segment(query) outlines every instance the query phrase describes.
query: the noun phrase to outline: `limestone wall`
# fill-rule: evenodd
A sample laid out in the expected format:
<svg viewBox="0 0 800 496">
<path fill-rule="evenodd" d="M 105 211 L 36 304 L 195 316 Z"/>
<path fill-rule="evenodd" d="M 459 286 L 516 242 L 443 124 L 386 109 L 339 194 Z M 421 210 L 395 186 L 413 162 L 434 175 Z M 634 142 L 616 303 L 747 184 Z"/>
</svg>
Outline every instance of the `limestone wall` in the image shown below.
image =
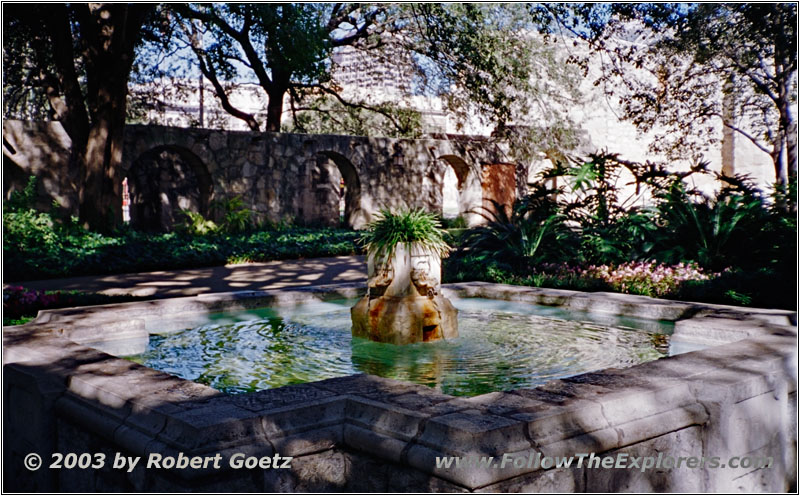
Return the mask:
<svg viewBox="0 0 800 496">
<path fill-rule="evenodd" d="M 360 229 L 381 208 L 418 207 L 442 213 L 444 176 L 449 168 L 454 168 L 459 181 L 459 210 L 474 222 L 481 207 L 484 197 L 481 182 L 483 168 L 509 161 L 499 148 L 486 142 L 466 138 L 450 140 L 424 139 L 416 140 L 338 136 L 240 132 L 132 125 L 126 127 L 123 161 L 118 180 L 128 177 L 131 191 L 131 214 L 133 224 L 143 223 L 145 218 L 156 218 L 163 229 L 171 229 L 182 208 L 194 210 L 208 216 L 214 203 L 240 196 L 246 207 L 256 213 L 256 221 L 287 221 L 303 223 L 334 224 L 339 222 L 339 199 L 343 196 L 345 223 Z M 22 187 L 30 174 L 40 177 L 40 189 L 48 204 L 54 199 L 72 210 L 77 206 L 76 172 L 68 166 L 69 138 L 58 123 L 32 123 L 6 120 L 4 124 L 4 195 Z M 517 172 L 503 188 L 523 192 L 528 169 L 519 166 Z M 340 182 L 343 177 L 346 192 L 341 191 Z"/>
<path fill-rule="evenodd" d="M 69 159 L 71 140 L 59 122 L 39 122 L 3 121 L 3 198 L 7 199 L 12 191 L 21 190 L 26 184 L 31 175 L 38 177 L 37 188 L 40 198 L 37 205 L 42 208 L 48 208 L 54 200 L 67 209 L 76 211 L 78 206 L 77 186 L 79 178 L 76 170 L 69 167 Z"/>
<path fill-rule="evenodd" d="M 486 394 L 470 398 L 454 398 L 423 386 L 366 375 L 355 375 L 233 396 L 114 357 L 86 345 L 102 336 L 108 345 L 116 340 L 108 324 L 130 321 L 123 334 L 128 339 L 143 319 L 203 310 L 207 312 L 354 294 L 364 289 L 352 286 L 313 290 L 213 295 L 73 310 L 44 311 L 35 324 L 4 329 L 4 491 L 47 492 L 59 491 L 214 492 L 342 491 L 389 492 L 784 492 L 796 489 L 797 341 L 795 313 L 654 300 L 641 297 L 469 283 L 449 286 L 448 290 L 463 296 L 489 297 L 673 320 L 690 335 L 694 318 L 714 319 L 718 346 L 623 369 L 608 369 L 554 381 L 536 388 Z M 219 467 L 172 469 L 145 468 L 151 456 L 221 457 Z M 48 469 L 54 452 L 105 454 L 105 463 L 99 468 Z M 241 470 L 230 467 L 230 460 L 236 455 L 257 457 L 292 457 L 290 468 Z M 659 467 L 606 468 L 587 466 L 589 453 L 601 458 L 660 457 Z M 538 453 L 542 458 L 586 456 L 584 466 L 548 467 L 526 462 Z M 698 466 L 699 458 L 725 464 L 744 456 L 769 458 L 770 467 Z M 494 457 L 490 464 L 437 465 L 437 457 Z M 111 466 L 116 456 L 143 457 L 131 472 Z M 22 465 L 27 454 L 41 455 L 46 465 L 34 473 Z M 513 460 L 501 465 L 504 454 Z"/>
</svg>

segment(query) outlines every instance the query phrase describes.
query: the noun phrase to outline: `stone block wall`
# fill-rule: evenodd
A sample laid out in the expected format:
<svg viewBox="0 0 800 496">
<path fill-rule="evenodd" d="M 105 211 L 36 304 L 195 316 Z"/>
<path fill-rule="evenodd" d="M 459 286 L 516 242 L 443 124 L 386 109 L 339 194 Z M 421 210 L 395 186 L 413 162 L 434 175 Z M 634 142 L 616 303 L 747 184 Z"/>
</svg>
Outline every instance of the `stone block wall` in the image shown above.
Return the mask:
<svg viewBox="0 0 800 496">
<path fill-rule="evenodd" d="M 87 310 L 83 317 L 73 311 L 50 311 L 36 324 L 4 329 L 4 491 L 271 492 L 284 491 L 425 492 L 782 492 L 796 489 L 796 415 L 797 349 L 796 316 L 786 312 L 746 310 L 621 295 L 608 306 L 603 295 L 483 284 L 459 284 L 447 289 L 459 294 L 563 305 L 575 308 L 613 308 L 626 314 L 684 321 L 713 316 L 721 329 L 728 319 L 734 337 L 714 347 L 622 369 L 608 369 L 550 382 L 540 387 L 457 399 L 423 386 L 366 375 L 356 375 L 232 396 L 106 354 L 75 341 L 94 342 L 99 334 L 114 342 L 104 323 L 128 317 L 139 319 L 206 307 L 207 311 L 327 297 L 323 290 L 248 293 L 118 305 Z M 99 469 L 40 469 L 34 474 L 21 464 L 27 453 L 39 453 L 48 464 L 54 451 L 106 454 L 106 465 Z M 170 469 L 144 468 L 144 461 L 153 453 L 163 456 L 221 456 L 220 468 Z M 669 457 L 672 463 L 647 470 L 589 467 L 589 453 L 601 458 Z M 236 453 L 256 457 L 293 457 L 290 469 L 232 470 L 228 462 Z M 525 460 L 537 455 L 545 457 L 587 456 L 584 466 L 544 467 L 502 462 L 504 455 Z M 771 466 L 709 468 L 687 460 L 717 457 L 722 464 L 743 456 L 771 458 Z M 494 457 L 494 464 L 440 465 L 436 457 Z M 143 458 L 131 472 L 109 466 L 117 455 Z M 752 334 L 741 340 L 741 322 L 749 322 Z M 335 295 L 354 290 L 329 288 Z"/>
<path fill-rule="evenodd" d="M 78 193 L 77 186 L 79 179 L 77 172 L 69 167 L 69 160 L 71 140 L 59 122 L 47 122 L 3 121 L 3 180 L 4 198 L 8 199 L 11 192 L 22 190 L 28 182 L 28 178 L 32 175 L 38 177 L 37 190 L 39 197 L 36 207 L 47 208 L 55 201 L 65 208 L 77 212 L 78 204 Z"/>
<path fill-rule="evenodd" d="M 500 199 L 506 201 L 524 192 L 528 168 L 517 165 L 516 174 L 492 175 L 492 182 L 483 189 L 484 169 L 509 160 L 497 145 L 469 138 L 416 140 L 343 136 L 240 132 L 153 126 L 130 125 L 126 127 L 123 160 L 119 181 L 128 176 L 131 193 L 132 223 L 169 230 L 181 218 L 180 209 L 193 210 L 210 217 L 214 204 L 239 196 L 244 206 L 254 212 L 256 222 L 281 221 L 334 225 L 339 223 L 339 180 L 344 179 L 345 223 L 360 229 L 382 208 L 417 207 L 442 213 L 442 189 L 446 168 L 453 167 L 459 180 L 459 209 L 474 224 L 480 221 L 479 212 L 486 196 L 496 197 L 496 191 L 506 191 Z M 30 174 L 39 177 L 43 207 L 56 200 L 69 210 L 77 208 L 76 172 L 68 166 L 69 138 L 58 123 L 36 123 L 4 121 L 4 192 L 6 199 L 12 190 L 22 188 Z M 147 225 L 154 218 L 156 226 Z"/>
</svg>

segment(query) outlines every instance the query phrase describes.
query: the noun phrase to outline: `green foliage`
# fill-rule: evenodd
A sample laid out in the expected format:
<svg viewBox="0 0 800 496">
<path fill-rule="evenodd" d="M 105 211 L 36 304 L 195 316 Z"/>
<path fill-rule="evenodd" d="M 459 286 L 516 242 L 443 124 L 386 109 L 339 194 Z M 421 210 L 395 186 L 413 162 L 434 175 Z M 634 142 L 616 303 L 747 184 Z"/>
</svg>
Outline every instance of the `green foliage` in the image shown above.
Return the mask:
<svg viewBox="0 0 800 496">
<path fill-rule="evenodd" d="M 47 254 L 62 248 L 64 240 L 72 237 L 82 231 L 75 219 L 63 219 L 50 212 L 41 212 L 34 208 L 34 204 L 36 197 L 36 178 L 31 176 L 24 190 L 13 192 L 8 200 L 3 205 L 3 227 L 4 261 L 7 264 L 25 253 L 33 259 L 39 258 L 47 260 Z"/>
<path fill-rule="evenodd" d="M 655 245 L 653 239 L 658 230 L 656 214 L 652 208 L 638 208 L 621 215 L 613 222 L 601 225 L 597 224 L 582 226 L 581 235 L 581 248 L 582 258 L 593 263 L 618 263 L 630 260 L 644 260 L 652 257 L 652 252 Z"/>
<path fill-rule="evenodd" d="M 218 218 L 220 218 L 219 225 L 220 232 L 232 234 L 243 233 L 253 228 L 252 211 L 245 207 L 244 202 L 239 195 L 232 198 L 212 203 L 212 211 L 215 211 Z"/>
<path fill-rule="evenodd" d="M 218 231 L 219 227 L 213 221 L 205 219 L 202 214 L 188 210 L 182 210 L 181 212 L 186 216 L 186 220 L 177 228 L 180 230 L 193 235 L 206 235 Z"/>
<path fill-rule="evenodd" d="M 483 216 L 488 220 L 488 224 L 472 229 L 465 235 L 464 244 L 471 254 L 486 262 L 492 258 L 503 260 L 517 268 L 523 269 L 545 260 L 552 260 L 555 256 L 562 260 L 574 253 L 575 236 L 565 223 L 566 217 L 558 211 L 558 206 L 550 197 L 552 190 L 541 189 L 537 192 L 527 196 L 516 202 L 510 216 L 503 206 L 493 201 L 493 209 L 485 209 Z"/>
<path fill-rule="evenodd" d="M 237 234 L 214 234 L 203 236 L 194 236 L 184 233 L 150 234 L 133 231 L 121 232 L 114 236 L 104 236 L 87 232 L 58 238 L 58 243 L 37 250 L 23 249 L 4 240 L 4 269 L 7 280 L 25 280 L 45 278 L 176 269 L 221 265 L 228 263 L 261 262 L 273 260 L 348 255 L 360 252 L 356 243 L 358 232 L 338 229 L 312 229 L 296 227 L 285 231 L 265 231 Z"/>
<path fill-rule="evenodd" d="M 229 97 L 230 90 L 225 89 L 229 82 L 240 80 L 242 70 L 251 71 L 244 76 L 257 80 L 268 99 L 268 111 L 266 117 L 266 130 L 279 131 L 284 97 L 288 95 L 294 109 L 299 103 L 307 110 L 314 110 L 307 104 L 315 98 L 331 94 L 338 95 L 339 88 L 331 83 L 331 56 L 335 47 L 357 45 L 380 45 L 379 38 L 390 7 L 368 4 L 273 3 L 269 4 L 175 4 L 171 7 L 179 14 L 180 28 L 185 44 L 192 47 L 204 75 L 213 85 L 227 112 L 245 121 L 253 131 L 261 128 L 258 116 L 238 109 Z M 196 21 L 201 21 L 202 30 L 197 27 Z"/>
<path fill-rule="evenodd" d="M 567 55 L 528 33 L 532 27 L 524 4 L 421 3 L 408 6 L 413 13 L 412 25 L 418 26 L 414 41 L 419 60 L 426 66 L 420 79 L 431 92 L 444 97 L 449 111 L 458 117 L 457 122 L 467 122 L 477 117 L 485 123 L 494 125 L 494 134 L 513 144 L 510 151 L 519 158 L 529 158 L 542 151 L 567 151 L 579 144 L 578 125 L 571 119 L 569 110 L 583 98 L 580 88 L 581 73 L 574 65 L 567 63 Z"/>
<path fill-rule="evenodd" d="M 315 134 L 336 134 L 360 136 L 377 136 L 399 138 L 420 138 L 422 131 L 421 113 L 416 110 L 404 108 L 392 103 L 385 103 L 369 106 L 357 103 L 343 102 L 333 97 L 324 96 L 313 100 L 305 109 L 294 113 L 292 124 L 282 126 L 284 132 Z"/>
<path fill-rule="evenodd" d="M 340 48 L 365 58 L 366 65 L 387 63 L 400 69 L 409 79 L 398 85 L 403 96 L 443 96 L 449 110 L 460 117 L 477 115 L 486 123 L 494 124 L 519 145 L 514 150 L 566 149 L 575 144 L 575 124 L 561 110 L 573 105 L 580 95 L 579 71 L 556 55 L 557 51 L 526 34 L 532 27 L 523 5 L 438 3 L 416 4 L 360 3 L 284 4 L 171 4 L 181 27 L 176 30 L 184 46 L 191 46 L 205 75 L 230 114 L 246 121 L 252 130 L 260 129 L 262 116 L 235 107 L 228 86 L 243 77 L 258 82 L 268 99 L 267 130 L 280 130 L 280 108 L 287 96 L 294 120 L 286 130 L 308 133 L 341 133 L 372 136 L 417 137 L 421 131 L 419 111 L 374 100 L 371 96 L 344 92 L 334 77 Z M 202 28 L 190 24 L 201 20 Z"/>
<path fill-rule="evenodd" d="M 736 268 L 726 270 L 716 276 L 705 281 L 694 281 L 683 285 L 681 290 L 672 298 L 677 299 L 732 305 L 745 305 L 763 308 L 770 308 L 797 309 L 797 296 L 796 271 L 787 270 L 783 267 L 773 268 L 768 267 L 757 269 L 745 270 Z"/>
<path fill-rule="evenodd" d="M 771 212 L 775 214 L 796 220 L 797 207 L 798 179 L 797 175 L 789 178 L 788 186 L 784 188 L 778 183 L 774 184 L 771 193 L 772 200 L 771 207 Z"/>
<path fill-rule="evenodd" d="M 252 211 L 245 207 L 244 202 L 239 195 L 229 199 L 212 202 L 211 209 L 218 222 L 205 218 L 202 214 L 186 210 L 181 210 L 187 219 L 178 227 L 179 231 L 193 235 L 224 234 L 238 234 L 253 230 L 254 226 Z"/>
<path fill-rule="evenodd" d="M 87 231 L 72 222 L 63 222 L 49 213 L 23 208 L 25 202 L 18 196 L 4 205 L 4 230 L 3 245 L 4 279 L 9 280 L 26 280 L 83 275 L 135 272 L 210 266 L 236 262 L 257 262 L 281 259 L 346 255 L 358 253 L 357 233 L 349 230 L 325 228 L 317 229 L 284 226 L 279 230 L 233 233 L 217 230 L 194 236 L 186 231 L 155 235 L 129 230 L 122 230 L 113 235 L 106 236 Z"/>
<path fill-rule="evenodd" d="M 744 193 L 724 191 L 714 200 L 700 195 L 689 195 L 683 183 L 677 182 L 661 197 L 658 207 L 658 221 L 660 228 L 657 232 L 657 259 L 673 263 L 681 261 L 695 260 L 705 267 L 718 270 L 731 266 L 751 267 L 762 259 L 757 255 L 763 251 L 762 240 L 756 235 L 768 222 L 768 213 L 760 198 Z"/>
<path fill-rule="evenodd" d="M 713 198 L 686 190 L 681 176 L 667 173 L 651 164 L 644 165 L 622 161 L 616 155 L 601 153 L 573 166 L 558 166 L 542 175 L 544 180 L 560 177 L 567 179 L 571 193 L 546 188 L 541 184 L 528 196 L 517 200 L 510 216 L 497 204 L 487 225 L 469 230 L 462 238 L 461 246 L 444 266 L 445 281 L 477 280 L 583 290 L 619 291 L 650 296 L 729 304 L 748 304 L 772 307 L 793 308 L 797 290 L 797 221 L 794 200 L 777 188 L 772 197 L 784 200 L 767 205 L 746 177 L 723 178 L 728 184 Z M 620 173 L 628 171 L 639 188 L 647 188 L 655 202 L 653 207 L 629 207 L 631 199 L 620 200 Z M 560 266 L 565 263 L 571 264 L 568 270 Z"/>
<path fill-rule="evenodd" d="M 24 210 L 33 209 L 36 198 L 36 186 L 37 180 L 35 176 L 30 176 L 26 185 L 22 190 L 12 192 L 11 196 L 3 204 L 3 209 L 4 213 L 9 212 L 16 212 Z"/>
<path fill-rule="evenodd" d="M 398 244 L 402 243 L 408 245 L 413 243 L 419 245 L 425 250 L 443 257 L 450 253 L 450 248 L 445 239 L 446 232 L 442 229 L 439 221 L 436 216 L 421 209 L 402 209 L 395 213 L 388 209 L 382 209 L 368 225 L 359 240 L 365 247 L 368 252 L 381 256 L 391 256 Z"/>
</svg>

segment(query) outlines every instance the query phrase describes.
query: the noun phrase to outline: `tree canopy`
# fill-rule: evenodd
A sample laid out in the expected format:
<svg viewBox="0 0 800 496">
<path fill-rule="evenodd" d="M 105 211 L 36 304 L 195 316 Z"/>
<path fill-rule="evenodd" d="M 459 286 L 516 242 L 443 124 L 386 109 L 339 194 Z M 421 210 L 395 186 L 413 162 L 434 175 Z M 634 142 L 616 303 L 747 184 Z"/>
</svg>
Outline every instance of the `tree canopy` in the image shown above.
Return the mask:
<svg viewBox="0 0 800 496">
<path fill-rule="evenodd" d="M 155 10 L 155 5 L 149 4 L 4 4 L 4 62 L 12 62 L 12 68 L 4 66 L 4 76 L 8 75 L 3 94 L 12 96 L 6 101 L 5 114 L 32 115 L 31 109 L 22 110 L 25 102 L 33 102 L 35 108 L 43 108 L 45 101 L 50 118 L 60 121 L 72 141 L 70 163 L 80 171 L 81 185 L 79 189 L 79 219 L 88 227 L 107 233 L 121 220 L 120 189 L 115 172 L 121 161 L 122 132 L 125 124 L 127 86 L 136 46 L 142 39 L 142 28 Z"/>
<path fill-rule="evenodd" d="M 259 4 L 255 5 L 195 4 L 173 6 L 182 20 L 182 37 L 195 53 L 204 76 L 212 83 L 224 109 L 256 130 L 263 126 L 255 116 L 236 108 L 224 83 L 238 77 L 256 81 L 269 99 L 265 127 L 269 131 L 279 131 L 284 98 L 287 94 L 296 130 L 340 128 L 358 130 L 370 125 L 369 114 L 381 116 L 380 126 L 393 125 L 401 135 L 414 136 L 418 117 L 387 101 L 375 102 L 345 91 L 335 79 L 336 53 L 345 47 L 369 61 L 402 67 L 409 94 L 442 96 L 447 102 L 448 110 L 462 116 L 480 115 L 500 129 L 530 124 L 526 116 L 538 111 L 537 123 L 564 124 L 563 116 L 552 113 L 553 104 L 577 98 L 577 80 L 566 66 L 552 61 L 550 49 L 538 42 L 526 11 L 518 5 L 452 4 L 333 4 Z M 548 126 L 538 126 L 539 134 L 543 135 Z M 324 114 L 321 119 L 310 117 L 311 113 Z"/>
<path fill-rule="evenodd" d="M 793 109 L 797 101 L 797 5 L 786 3 L 615 4 L 537 4 L 530 9 L 535 20 L 550 36 L 560 32 L 575 40 L 585 41 L 604 57 L 604 73 L 597 82 L 619 97 L 624 117 L 644 131 L 660 129 L 652 148 L 669 156 L 683 158 L 698 154 L 720 138 L 714 131 L 716 122 L 747 139 L 773 159 L 777 184 L 784 185 L 797 174 L 797 124 Z"/>
</svg>

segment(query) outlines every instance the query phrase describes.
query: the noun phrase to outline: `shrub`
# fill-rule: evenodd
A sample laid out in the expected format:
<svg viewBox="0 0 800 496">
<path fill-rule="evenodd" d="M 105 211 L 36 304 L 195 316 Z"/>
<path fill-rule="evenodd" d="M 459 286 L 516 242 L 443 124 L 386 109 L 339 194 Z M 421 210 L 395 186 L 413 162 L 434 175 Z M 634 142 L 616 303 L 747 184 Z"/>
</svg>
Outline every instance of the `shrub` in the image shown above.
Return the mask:
<svg viewBox="0 0 800 496">
<path fill-rule="evenodd" d="M 683 184 L 677 182 L 662 196 L 658 207 L 658 222 L 661 227 L 657 234 L 655 257 L 669 263 L 693 260 L 710 269 L 721 270 L 727 267 L 738 267 L 757 268 L 765 263 L 770 242 L 766 229 L 770 224 L 770 215 L 761 198 L 748 191 L 724 190 L 714 199 L 697 194 L 693 195 L 687 192 Z"/>
<path fill-rule="evenodd" d="M 492 260 L 505 260 L 516 270 L 527 270 L 535 264 L 543 261 L 562 260 L 575 256 L 576 238 L 575 234 L 565 223 L 566 217 L 560 212 L 557 204 L 550 197 L 552 190 L 540 189 L 516 201 L 509 215 L 503 206 L 492 200 L 494 209 L 484 209 L 483 215 L 488 221 L 487 225 L 477 227 L 468 231 L 463 238 L 463 246 L 477 262 L 485 264 Z"/>
<path fill-rule="evenodd" d="M 182 214 L 186 217 L 184 223 L 177 227 L 178 229 L 192 235 L 205 235 L 219 231 L 217 224 L 210 220 L 205 219 L 200 213 L 187 210 L 181 210 Z"/>
<path fill-rule="evenodd" d="M 212 211 L 214 211 L 219 219 L 219 227 L 222 232 L 233 234 L 246 232 L 254 227 L 252 211 L 246 208 L 241 197 L 238 195 L 232 198 L 212 203 Z"/>
<path fill-rule="evenodd" d="M 182 209 L 182 214 L 186 217 L 185 221 L 177 228 L 181 231 L 193 235 L 206 235 L 216 233 L 238 234 L 253 230 L 255 226 L 253 220 L 253 212 L 246 208 L 241 197 L 237 195 L 229 199 L 212 202 L 211 209 L 218 222 L 206 218 L 200 213 Z"/>
<path fill-rule="evenodd" d="M 3 206 L 3 261 L 6 280 L 28 280 L 45 278 L 187 268 L 223 264 L 232 262 L 261 261 L 289 258 L 331 256 L 358 253 L 357 233 L 349 230 L 291 228 L 282 224 L 282 231 L 242 232 L 250 229 L 250 211 L 244 208 L 240 198 L 225 202 L 226 215 L 222 229 L 198 214 L 187 214 L 187 226 L 180 232 L 161 234 L 148 234 L 125 228 L 110 237 L 84 230 L 74 218 L 63 218 L 51 212 L 40 212 L 33 207 L 36 180 L 32 177 L 22 191 L 14 192 Z"/>
<path fill-rule="evenodd" d="M 360 252 L 357 243 L 358 233 L 350 230 L 327 228 L 321 229 L 299 228 L 295 227 L 279 231 L 264 231 L 236 234 L 214 233 L 198 236 L 182 232 L 154 234 L 128 230 L 121 231 L 113 236 L 104 236 L 82 230 L 66 233 L 60 230 L 53 231 L 55 242 L 48 244 L 25 245 L 18 239 L 4 238 L 4 278 L 13 281 L 84 275 L 89 275 L 176 269 L 209 266 L 243 262 L 260 262 L 280 259 L 348 255 Z"/>
</svg>

